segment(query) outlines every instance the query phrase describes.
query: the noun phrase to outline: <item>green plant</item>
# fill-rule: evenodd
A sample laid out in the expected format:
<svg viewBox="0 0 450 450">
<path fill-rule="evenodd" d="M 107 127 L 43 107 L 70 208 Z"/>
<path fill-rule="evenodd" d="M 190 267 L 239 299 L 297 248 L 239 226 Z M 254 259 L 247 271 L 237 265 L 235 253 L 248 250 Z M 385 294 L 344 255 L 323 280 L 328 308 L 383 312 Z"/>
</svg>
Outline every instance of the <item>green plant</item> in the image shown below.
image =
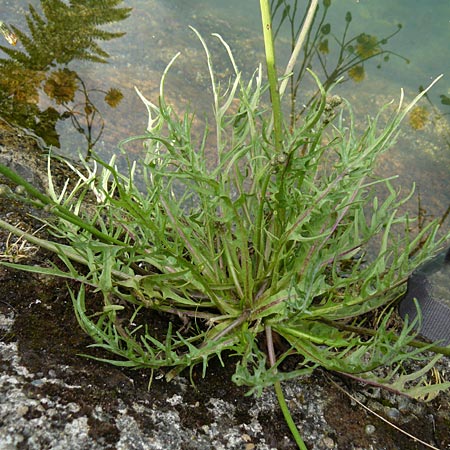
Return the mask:
<svg viewBox="0 0 450 450">
<path fill-rule="evenodd" d="M 223 363 L 230 352 L 239 358 L 233 380 L 257 393 L 273 384 L 299 447 L 306 449 L 286 409 L 279 382 L 312 372 L 316 366 L 390 386 L 400 392 L 425 394 L 449 387 L 448 382 L 428 387 L 422 369 L 410 375 L 406 383 L 394 382 L 407 360 L 427 361 L 426 349 L 449 354 L 448 350 L 414 342 L 414 323 L 392 326 L 393 302 L 399 297 L 409 273 L 445 241 L 436 237 L 438 222 L 429 223 L 416 237 L 409 234 L 411 218 L 398 211 L 410 196 L 401 199 L 390 179 L 377 179 L 373 174 L 375 159 L 393 144 L 399 124 L 423 93 L 404 109 L 401 103 L 382 127 L 379 118 L 389 110 L 386 106 L 359 137 L 354 127 L 355 119 L 349 105 L 328 94 L 312 72 L 320 93 L 295 129 L 289 130 L 281 120 L 281 109 L 267 109 L 261 65 L 250 80 L 243 80 L 227 42 L 215 34 L 227 51 L 235 74 L 226 87 L 216 81 L 212 57 L 203 38 L 194 30 L 206 51 L 213 98 L 215 145 L 208 145 L 208 128 L 197 141 L 192 134 L 193 115 L 188 112 L 179 118 L 165 99 L 165 79 L 176 57 L 169 64 L 162 77 L 158 105 L 151 102 L 138 92 L 149 113 L 147 133 L 125 140 L 119 147 L 125 156 L 129 142 L 142 141 L 146 152 L 143 161 L 130 162 L 126 174 L 117 169 L 114 156 L 109 163 L 96 157 L 82 168 L 67 162 L 79 179 L 70 190 L 67 183 L 60 192 L 54 185 L 49 167 L 49 193 L 43 194 L 6 167 L 0 165 L 0 172 L 23 187 L 28 195 L 23 199 L 48 210 L 57 220 L 46 221 L 56 240 L 40 239 L 0 220 L 1 226 L 58 255 L 65 267 L 40 267 L 3 263 L 9 266 L 79 281 L 79 288 L 70 290 L 77 320 L 98 346 L 115 356 L 100 359 L 122 367 L 157 369 L 170 368 L 165 377 L 169 380 L 184 369 L 200 364 L 205 375 L 210 358 L 219 357 Z M 282 371 L 281 364 L 289 357 L 298 361 L 295 370 Z M 276 71 L 269 75 L 273 102 L 277 93 Z M 281 342 L 276 359 L 273 342 L 275 334 Z M 378 317 L 371 328 L 363 328 L 369 317 Z M 390 368 L 383 378 L 376 370 L 384 366 Z M 154 311 L 164 314 L 155 327 Z M 376 189 L 382 187 L 387 191 L 383 198 Z M 423 245 L 410 259 L 419 242 Z"/>
</svg>

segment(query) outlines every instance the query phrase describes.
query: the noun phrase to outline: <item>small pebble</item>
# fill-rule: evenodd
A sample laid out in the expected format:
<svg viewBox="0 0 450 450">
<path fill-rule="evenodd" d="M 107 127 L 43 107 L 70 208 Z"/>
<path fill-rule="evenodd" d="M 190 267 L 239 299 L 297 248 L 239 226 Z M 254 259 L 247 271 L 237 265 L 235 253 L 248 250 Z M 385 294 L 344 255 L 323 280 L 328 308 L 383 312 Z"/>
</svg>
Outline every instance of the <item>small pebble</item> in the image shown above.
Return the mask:
<svg viewBox="0 0 450 450">
<path fill-rule="evenodd" d="M 400 412 L 397 408 L 391 407 L 389 408 L 387 408 L 386 414 L 390 419 L 394 420 L 398 420 L 400 417 Z"/>
<path fill-rule="evenodd" d="M 335 443 L 333 439 L 329 437 L 325 437 L 322 439 L 322 443 L 324 447 L 324 448 L 329 449 L 334 449 L 335 445 Z"/>
<path fill-rule="evenodd" d="M 29 407 L 25 405 L 19 405 L 16 411 L 17 416 L 22 417 L 26 415 L 24 414 L 27 414 L 29 410 Z"/>
<path fill-rule="evenodd" d="M 15 187 L 14 192 L 19 195 L 24 195 L 26 193 L 26 189 L 23 186 L 19 185 Z"/>
<path fill-rule="evenodd" d="M 12 192 L 8 185 L 2 184 L 0 184 L 0 197 L 6 197 L 12 194 Z"/>
<path fill-rule="evenodd" d="M 398 409 L 403 412 L 408 412 L 411 406 L 411 402 L 408 398 L 404 397 L 401 397 L 398 401 Z"/>
<path fill-rule="evenodd" d="M 73 402 L 69 403 L 68 402 L 67 407 L 68 411 L 72 413 L 76 413 L 80 411 L 80 409 L 81 409 L 79 405 Z"/>
<path fill-rule="evenodd" d="M 368 435 L 372 435 L 375 431 L 376 430 L 375 426 L 374 426 L 370 424 L 369 424 L 365 426 L 365 433 Z"/>
</svg>

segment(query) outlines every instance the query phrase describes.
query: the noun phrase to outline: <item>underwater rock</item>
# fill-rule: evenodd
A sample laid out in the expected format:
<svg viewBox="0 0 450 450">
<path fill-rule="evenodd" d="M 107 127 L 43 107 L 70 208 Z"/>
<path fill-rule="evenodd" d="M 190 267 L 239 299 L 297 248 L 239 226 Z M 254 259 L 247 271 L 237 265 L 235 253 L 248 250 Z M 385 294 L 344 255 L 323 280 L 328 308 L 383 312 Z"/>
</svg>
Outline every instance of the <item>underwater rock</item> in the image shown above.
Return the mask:
<svg viewBox="0 0 450 450">
<path fill-rule="evenodd" d="M 410 276 L 407 286 L 407 292 L 399 307 L 399 313 L 404 319 L 407 315 L 411 321 L 417 316 L 417 310 L 414 299 L 417 299 L 422 315 L 422 323 L 420 329 L 420 333 L 425 337 L 433 341 L 440 341 L 439 345 L 450 346 L 450 248 L 438 254 L 438 255 L 431 260 L 420 267 Z"/>
</svg>

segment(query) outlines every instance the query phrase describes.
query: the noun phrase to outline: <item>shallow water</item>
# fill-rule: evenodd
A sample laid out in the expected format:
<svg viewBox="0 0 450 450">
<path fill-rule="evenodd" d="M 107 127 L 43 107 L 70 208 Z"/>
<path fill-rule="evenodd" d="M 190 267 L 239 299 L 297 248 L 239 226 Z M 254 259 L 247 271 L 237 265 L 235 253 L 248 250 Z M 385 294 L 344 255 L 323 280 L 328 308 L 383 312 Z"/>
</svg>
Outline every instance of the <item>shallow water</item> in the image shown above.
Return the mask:
<svg viewBox="0 0 450 450">
<path fill-rule="evenodd" d="M 255 0 L 242 1 L 200 0 L 129 0 L 120 5 L 132 8 L 129 18 L 104 26 L 105 30 L 126 32 L 122 38 L 97 42 L 109 55 L 106 65 L 75 59 L 65 64 L 57 64 L 44 73 L 41 67 L 36 72 L 42 83 L 19 105 L 24 114 L 14 115 L 4 107 L 11 107 L 10 100 L 0 102 L 0 115 L 25 128 L 32 128 L 50 144 L 57 144 L 61 153 L 75 157 L 78 151 L 85 153 L 89 145 L 96 141 L 94 149 L 106 158 L 117 151 L 117 143 L 124 138 L 144 132 L 147 121 L 146 111 L 133 89 L 136 85 L 151 101 L 157 101 L 160 77 L 166 65 L 177 51 L 182 52 L 168 78 L 166 93 L 180 113 L 188 105 L 196 112 L 201 126 L 205 114 L 210 111 L 211 99 L 205 58 L 200 44 L 188 26 L 193 25 L 206 38 L 214 55 L 216 68 L 225 82 L 230 71 L 225 53 L 210 34 L 217 31 L 228 41 L 244 74 L 249 75 L 264 57 L 260 33 L 259 3 Z M 399 97 L 401 87 L 409 100 L 418 92 L 420 86 L 427 86 L 439 73 L 445 75 L 422 104 L 427 111 L 415 118 L 416 130 L 407 122 L 394 148 L 380 162 L 378 170 L 384 175 L 400 174 L 399 184 L 406 192 L 414 181 L 422 197 L 422 205 L 430 215 L 441 215 L 450 202 L 450 128 L 448 121 L 450 110 L 450 98 L 450 63 L 448 43 L 450 35 L 450 5 L 448 0 L 417 1 L 410 0 L 386 1 L 343 0 L 332 2 L 323 24 L 330 23 L 329 53 L 323 52 L 322 57 L 331 68 L 339 50 L 332 35 L 340 40 L 346 23 L 346 12 L 351 11 L 352 18 L 347 35 L 347 40 L 362 33 L 381 39 L 395 33 L 401 23 L 401 30 L 380 47 L 386 52 L 364 63 L 364 79 L 360 82 L 350 80 L 335 88 L 335 92 L 348 98 L 353 104 L 357 117 L 363 119 L 367 114 L 372 115 L 385 103 Z M 71 115 L 79 121 L 75 127 L 63 104 L 57 104 L 52 96 L 45 92 L 44 85 L 51 72 L 64 67 L 75 71 L 85 87 L 85 94 L 79 88 L 73 102 L 69 103 Z M 32 5 L 41 13 L 40 1 L 4 1 L 1 19 L 29 34 L 24 15 Z M 288 29 L 282 29 L 278 40 L 279 66 L 284 66 L 289 52 L 290 42 Z M 116 107 L 109 106 L 103 99 L 110 89 L 120 90 L 124 97 Z M 97 112 L 94 118 L 89 117 L 84 95 L 88 95 Z M 51 53 L 57 44 L 55 39 L 42 47 Z M 44 124 L 49 112 L 53 113 L 55 124 Z M 27 72 L 28 79 L 18 82 L 26 86 L 35 79 Z M 312 86 L 306 79 L 303 88 L 308 93 Z M 325 79 L 316 60 L 313 68 Z M 38 113 L 40 118 L 33 121 L 30 117 Z M 15 49 L 24 50 L 20 41 Z"/>
</svg>

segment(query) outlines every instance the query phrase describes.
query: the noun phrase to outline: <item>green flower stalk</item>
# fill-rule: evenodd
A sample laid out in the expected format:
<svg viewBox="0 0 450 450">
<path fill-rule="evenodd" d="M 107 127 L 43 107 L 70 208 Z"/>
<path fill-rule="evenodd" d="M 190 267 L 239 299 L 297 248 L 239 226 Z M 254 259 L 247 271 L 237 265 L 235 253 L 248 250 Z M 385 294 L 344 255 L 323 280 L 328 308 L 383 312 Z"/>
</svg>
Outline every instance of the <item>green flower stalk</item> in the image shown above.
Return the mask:
<svg viewBox="0 0 450 450">
<path fill-rule="evenodd" d="M 264 41 L 267 69 L 271 99 L 274 128 L 274 135 L 275 141 L 274 145 L 276 153 L 282 152 L 283 142 L 282 126 L 283 118 L 281 108 L 280 95 L 279 91 L 275 57 L 274 43 L 272 31 L 272 24 L 269 0 L 260 0 L 260 4 Z"/>
</svg>

